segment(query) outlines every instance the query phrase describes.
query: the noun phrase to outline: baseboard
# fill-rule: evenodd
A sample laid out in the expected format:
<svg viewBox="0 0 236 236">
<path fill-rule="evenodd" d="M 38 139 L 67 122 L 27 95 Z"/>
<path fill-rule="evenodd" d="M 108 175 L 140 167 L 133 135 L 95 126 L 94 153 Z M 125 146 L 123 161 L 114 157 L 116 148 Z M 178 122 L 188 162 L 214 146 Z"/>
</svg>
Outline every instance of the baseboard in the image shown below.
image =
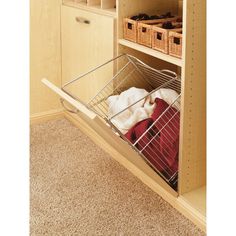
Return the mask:
<svg viewBox="0 0 236 236">
<path fill-rule="evenodd" d="M 38 113 L 34 114 L 30 116 L 30 123 L 31 125 L 34 124 L 42 123 L 47 121 L 55 119 L 59 119 L 63 117 L 64 117 L 64 113 L 63 109 L 54 109 L 56 110 L 51 110 L 46 112 Z"/>
</svg>

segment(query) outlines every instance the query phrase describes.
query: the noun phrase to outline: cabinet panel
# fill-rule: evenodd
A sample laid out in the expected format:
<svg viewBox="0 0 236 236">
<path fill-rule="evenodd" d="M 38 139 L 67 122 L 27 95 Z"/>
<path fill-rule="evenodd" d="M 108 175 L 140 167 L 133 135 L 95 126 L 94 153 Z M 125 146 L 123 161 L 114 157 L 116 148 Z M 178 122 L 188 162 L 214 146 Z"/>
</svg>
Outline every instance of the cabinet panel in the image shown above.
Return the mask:
<svg viewBox="0 0 236 236">
<path fill-rule="evenodd" d="M 49 112 L 60 109 L 60 104 L 56 96 L 49 91 L 42 85 L 41 80 L 42 77 L 47 77 L 51 81 L 60 87 L 61 77 L 61 62 L 60 39 L 60 8 L 61 0 L 53 0 L 49 1 L 45 0 L 31 0 L 30 3 L 30 113 L 31 117 L 43 116 Z"/>
<path fill-rule="evenodd" d="M 62 6 L 62 25 L 61 23 L 62 31 L 61 35 L 62 43 L 62 85 L 76 78 L 80 75 L 114 57 L 114 40 L 115 36 L 114 23 L 114 18 L 100 15 L 83 10 L 77 9 L 72 7 Z M 74 87 L 73 90 L 76 89 L 76 93 L 80 93 L 80 97 L 85 101 L 87 101 L 101 89 L 101 78 L 106 81 L 110 80 L 113 72 L 111 67 L 107 72 L 99 72 L 92 77 L 83 81 L 80 81 L 80 87 Z"/>
<path fill-rule="evenodd" d="M 206 42 L 206 0 L 197 0 L 191 1 L 183 0 L 183 11 L 184 29 L 183 33 L 184 37 L 183 52 L 183 57 L 184 63 L 182 76 L 184 82 L 182 88 L 182 102 L 183 106 L 181 127 L 182 127 L 180 139 L 181 147 L 180 159 L 179 192 L 181 195 L 192 191 L 206 185 Z"/>
</svg>

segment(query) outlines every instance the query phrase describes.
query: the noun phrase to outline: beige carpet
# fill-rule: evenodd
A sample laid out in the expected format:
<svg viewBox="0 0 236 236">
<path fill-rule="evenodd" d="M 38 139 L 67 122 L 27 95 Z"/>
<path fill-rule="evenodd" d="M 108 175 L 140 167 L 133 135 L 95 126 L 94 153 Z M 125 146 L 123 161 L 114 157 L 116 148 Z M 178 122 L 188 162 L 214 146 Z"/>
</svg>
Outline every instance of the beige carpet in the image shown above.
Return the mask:
<svg viewBox="0 0 236 236">
<path fill-rule="evenodd" d="M 114 160 L 100 148 L 96 145 L 78 129 L 66 120 L 62 120 L 52 121 L 42 124 L 31 126 L 31 159 L 30 176 L 31 187 L 30 220 L 30 227 L 31 235 L 63 235 L 67 236 L 72 235 L 105 235 L 124 236 L 128 235 L 141 236 L 147 235 L 156 236 L 196 236 L 205 235 L 192 224 L 189 220 L 185 218 L 155 193 Z"/>
</svg>

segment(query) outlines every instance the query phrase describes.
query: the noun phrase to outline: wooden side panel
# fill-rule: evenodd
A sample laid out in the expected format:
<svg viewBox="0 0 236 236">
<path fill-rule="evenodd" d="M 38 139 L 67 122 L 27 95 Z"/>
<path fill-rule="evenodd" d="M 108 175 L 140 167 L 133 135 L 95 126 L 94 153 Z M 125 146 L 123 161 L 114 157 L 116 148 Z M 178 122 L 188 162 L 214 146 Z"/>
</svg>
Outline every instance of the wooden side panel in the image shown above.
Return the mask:
<svg viewBox="0 0 236 236">
<path fill-rule="evenodd" d="M 179 0 L 178 5 L 178 15 L 180 15 L 180 17 L 183 13 L 183 0 Z"/>
<path fill-rule="evenodd" d="M 181 147 L 180 160 L 179 193 L 183 194 L 206 184 L 206 0 L 184 0 L 183 4 L 184 12 L 184 48 L 183 55 L 185 63 L 183 67 L 182 100 L 183 110 L 182 109 L 181 128 L 182 126 L 180 139 Z"/>
<path fill-rule="evenodd" d="M 30 3 L 30 114 L 33 115 L 46 112 L 52 110 L 60 108 L 57 96 L 49 91 L 41 82 L 42 77 L 46 77 L 56 85 L 60 86 L 61 82 L 61 62 L 60 39 L 60 10 L 61 0 L 39 0 L 31 0 Z"/>
</svg>

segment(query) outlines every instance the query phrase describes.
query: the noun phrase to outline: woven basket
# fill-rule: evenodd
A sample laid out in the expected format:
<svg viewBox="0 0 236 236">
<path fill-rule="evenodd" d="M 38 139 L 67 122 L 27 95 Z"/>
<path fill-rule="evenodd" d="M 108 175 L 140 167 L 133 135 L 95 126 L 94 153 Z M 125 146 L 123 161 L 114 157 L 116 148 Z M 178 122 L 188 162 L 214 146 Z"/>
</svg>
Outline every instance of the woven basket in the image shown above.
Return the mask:
<svg viewBox="0 0 236 236">
<path fill-rule="evenodd" d="M 166 54 L 170 53 L 169 52 L 169 35 L 170 29 L 166 29 L 162 28 L 162 24 L 158 24 L 160 25 L 156 25 L 152 26 L 151 36 L 152 38 L 152 48 L 156 50 L 160 51 Z M 180 24 L 179 22 L 172 22 L 174 26 L 175 24 L 176 26 Z"/>
<path fill-rule="evenodd" d="M 123 27 L 124 25 L 124 39 L 127 39 L 128 40 L 136 43 L 137 41 L 137 26 L 138 22 L 129 18 L 124 18 Z"/>
<path fill-rule="evenodd" d="M 182 58 L 182 29 L 174 29 L 169 32 L 169 55 L 174 56 L 180 58 Z"/>
<path fill-rule="evenodd" d="M 159 19 L 153 20 L 148 20 L 140 22 L 138 22 L 137 29 L 137 33 L 138 37 L 137 42 L 142 45 L 149 47 L 152 47 L 152 37 L 151 33 L 152 29 L 152 26 L 155 25 L 162 23 L 166 21 L 174 21 L 178 18 L 176 17 L 174 17 L 172 18 Z"/>
</svg>

